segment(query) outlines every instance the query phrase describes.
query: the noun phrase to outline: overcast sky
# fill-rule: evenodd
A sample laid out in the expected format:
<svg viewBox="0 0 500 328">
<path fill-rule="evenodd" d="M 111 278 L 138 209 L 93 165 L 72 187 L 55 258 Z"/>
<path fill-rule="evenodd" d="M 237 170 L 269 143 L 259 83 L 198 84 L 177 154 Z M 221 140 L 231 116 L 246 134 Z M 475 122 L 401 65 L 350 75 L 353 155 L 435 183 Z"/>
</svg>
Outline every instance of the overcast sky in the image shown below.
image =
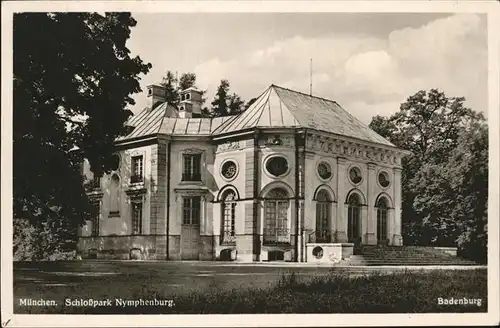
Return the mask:
<svg viewBox="0 0 500 328">
<path fill-rule="evenodd" d="M 156 14 L 132 14 L 139 24 L 133 29 L 128 45 L 133 54 L 152 64 L 154 68 L 140 81 L 144 92 L 147 85 L 160 82 L 166 70 L 197 73 L 198 87 L 207 91 L 207 105 L 211 102 L 221 79 L 229 79 L 232 89 L 246 101 L 261 94 L 271 83 L 309 93 L 309 59 L 313 58 L 313 95 L 335 100 L 343 107 L 366 123 L 375 115 L 388 115 L 395 112 L 407 97 L 422 89 L 439 88 L 449 96 L 465 96 L 467 105 L 478 111 L 487 111 L 487 29 L 485 16 L 470 14 L 408 14 L 306 13 L 255 13 L 193 14 L 160 13 Z M 137 103 L 133 109 L 137 112 L 147 104 L 145 92 L 134 96 Z"/>
</svg>

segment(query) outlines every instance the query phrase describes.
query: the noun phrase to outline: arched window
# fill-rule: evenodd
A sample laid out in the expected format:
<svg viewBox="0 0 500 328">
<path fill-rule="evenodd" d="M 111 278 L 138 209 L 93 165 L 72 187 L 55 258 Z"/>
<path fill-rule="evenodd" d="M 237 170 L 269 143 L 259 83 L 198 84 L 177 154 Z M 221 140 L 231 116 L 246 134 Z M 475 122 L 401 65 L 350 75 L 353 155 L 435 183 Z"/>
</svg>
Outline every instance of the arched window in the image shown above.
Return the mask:
<svg viewBox="0 0 500 328">
<path fill-rule="evenodd" d="M 353 193 L 348 200 L 348 242 L 356 242 L 360 236 L 360 227 L 361 201 L 359 195 Z"/>
<path fill-rule="evenodd" d="M 120 197 L 120 179 L 118 175 L 114 173 L 111 177 L 110 190 L 110 194 L 109 192 L 110 197 L 109 201 L 110 211 L 110 215 L 118 215 L 119 213 Z"/>
<path fill-rule="evenodd" d="M 236 197 L 236 193 L 232 190 L 228 190 L 223 194 L 221 206 L 222 219 L 221 222 L 222 223 L 221 236 L 221 244 L 230 244 L 235 243 L 235 217 Z"/>
<path fill-rule="evenodd" d="M 288 213 L 289 203 L 287 191 L 281 188 L 274 188 L 266 196 L 264 204 L 265 225 L 264 228 L 264 243 L 270 244 L 285 243 L 290 243 L 290 237 L 288 227 Z"/>
<path fill-rule="evenodd" d="M 317 193 L 316 200 L 316 242 L 330 242 L 330 236 L 331 206 L 331 200 L 329 195 L 326 190 L 322 189 Z"/>
<path fill-rule="evenodd" d="M 386 242 L 387 238 L 387 229 L 388 211 L 388 207 L 387 202 L 385 198 L 381 197 L 378 201 L 376 205 L 377 209 L 377 240 L 382 243 Z"/>
</svg>

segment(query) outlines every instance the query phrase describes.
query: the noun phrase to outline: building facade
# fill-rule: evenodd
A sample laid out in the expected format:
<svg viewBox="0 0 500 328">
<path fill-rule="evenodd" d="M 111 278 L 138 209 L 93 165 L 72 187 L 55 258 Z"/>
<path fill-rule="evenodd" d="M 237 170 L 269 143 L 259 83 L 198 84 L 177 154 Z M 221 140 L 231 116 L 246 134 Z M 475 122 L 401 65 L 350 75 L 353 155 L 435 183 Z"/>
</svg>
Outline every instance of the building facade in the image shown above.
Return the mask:
<svg viewBox="0 0 500 328">
<path fill-rule="evenodd" d="M 408 152 L 399 149 L 352 116 L 335 102 L 272 85 L 244 112 L 235 116 L 212 118 L 201 118 L 201 92 L 193 88 L 183 91 L 178 110 L 163 101 L 161 87 L 153 85 L 148 88 L 149 106 L 127 122 L 130 134 L 117 139 L 113 171 L 101 178 L 94 178 L 87 162 L 83 164 L 89 195 L 100 214 L 79 230 L 78 251 L 83 258 L 104 258 L 168 260 L 309 261 L 312 257 L 321 258 L 324 248 L 334 249 L 336 260 L 344 258 L 343 252 L 363 244 L 402 245 L 401 228 L 401 160 Z"/>
</svg>

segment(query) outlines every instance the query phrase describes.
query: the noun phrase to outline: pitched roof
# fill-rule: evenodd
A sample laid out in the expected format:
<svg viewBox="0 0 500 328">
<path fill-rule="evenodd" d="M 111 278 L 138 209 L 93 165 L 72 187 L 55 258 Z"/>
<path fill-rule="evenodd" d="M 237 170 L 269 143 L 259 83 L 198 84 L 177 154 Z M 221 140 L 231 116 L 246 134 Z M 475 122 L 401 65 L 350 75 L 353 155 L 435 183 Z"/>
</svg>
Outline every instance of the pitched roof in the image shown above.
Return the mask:
<svg viewBox="0 0 500 328">
<path fill-rule="evenodd" d="M 261 128 L 305 128 L 327 132 L 394 147 L 394 145 L 379 135 L 346 111 L 336 102 L 276 86 L 272 84 L 247 110 L 238 115 L 225 117 L 209 118 L 179 118 L 177 110 L 166 103 L 161 104 L 152 109 L 146 108 L 138 114 L 131 117 L 126 124 L 134 129 L 126 136 L 117 138 L 117 142 L 161 134 L 183 136 L 204 136 L 236 133 L 244 129 Z"/>
<path fill-rule="evenodd" d="M 219 127 L 213 133 L 220 134 L 225 134 L 248 128 L 285 128 L 296 127 L 307 128 L 337 134 L 394 147 L 395 146 L 350 114 L 334 101 L 309 95 L 277 86 L 271 85 L 247 110 Z"/>
<path fill-rule="evenodd" d="M 216 128 L 217 128 L 224 122 L 233 118 L 231 117 L 203 118 L 175 118 L 165 117 L 161 125 L 159 132 L 160 134 L 175 135 L 193 136 L 194 135 L 204 136 L 208 136 L 212 134 Z"/>
<path fill-rule="evenodd" d="M 151 136 L 157 134 L 160 127 L 166 111 L 169 106 L 165 103 L 159 105 L 152 109 L 146 108 L 136 115 L 133 115 L 125 124 L 128 126 L 133 127 L 133 129 L 128 135 L 119 137 L 115 141 L 123 141 L 129 139 L 133 139 L 142 137 Z"/>
<path fill-rule="evenodd" d="M 115 140 L 118 142 L 145 137 L 154 136 L 159 134 L 172 135 L 180 135 L 191 136 L 195 135 L 204 136 L 208 136 L 212 134 L 214 130 L 224 122 L 233 117 L 203 118 L 178 118 L 178 110 L 166 103 L 162 103 L 152 109 L 146 108 L 136 115 L 133 115 L 125 124 L 133 128 L 131 132 L 125 136 L 119 137 Z"/>
</svg>

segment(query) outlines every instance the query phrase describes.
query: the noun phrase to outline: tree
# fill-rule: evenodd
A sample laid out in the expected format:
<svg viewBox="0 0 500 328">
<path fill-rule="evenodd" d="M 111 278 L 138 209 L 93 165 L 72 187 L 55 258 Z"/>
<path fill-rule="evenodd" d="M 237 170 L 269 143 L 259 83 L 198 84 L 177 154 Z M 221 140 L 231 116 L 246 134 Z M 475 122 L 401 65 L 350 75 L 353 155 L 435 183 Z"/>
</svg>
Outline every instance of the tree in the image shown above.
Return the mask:
<svg viewBox="0 0 500 328">
<path fill-rule="evenodd" d="M 164 76 L 160 85 L 163 86 L 165 93 L 165 101 L 174 107 L 178 108 L 180 101 L 179 96 L 180 92 L 187 89 L 191 87 L 196 87 L 196 73 L 183 73 L 178 80 L 176 76 L 172 71 L 168 70 L 165 76 Z M 203 96 L 206 91 L 202 91 L 202 104 L 207 100 Z"/>
<path fill-rule="evenodd" d="M 163 86 L 165 93 L 165 101 L 175 107 L 177 107 L 179 102 L 179 91 L 177 87 L 177 79 L 175 75 L 172 71 L 168 70 L 160 85 Z"/>
<path fill-rule="evenodd" d="M 402 182 L 403 198 L 403 232 L 406 244 L 451 246 L 458 245 L 463 253 L 474 254 L 474 260 L 485 260 L 487 192 L 487 126 L 483 116 L 464 106 L 464 98 L 449 98 L 441 91 L 433 89 L 428 92 L 421 91 L 410 97 L 401 106 L 400 111 L 388 118 L 375 116 L 369 126 L 396 145 L 411 151 L 412 155 L 404 158 Z"/>
<path fill-rule="evenodd" d="M 228 105 L 229 97 L 229 91 L 230 85 L 228 80 L 222 79 L 217 89 L 214 99 L 211 104 L 212 108 L 211 109 L 211 116 L 218 117 L 225 116 L 229 115 L 229 109 Z"/>
<path fill-rule="evenodd" d="M 179 91 L 185 90 L 191 87 L 196 87 L 196 74 L 194 73 L 184 73 L 181 76 L 180 80 L 179 78 Z"/>
<path fill-rule="evenodd" d="M 53 252 L 74 244 L 76 228 L 93 214 L 83 186 L 80 165 L 85 157 L 89 160 L 92 171 L 99 176 L 109 171 L 115 138 L 126 133 L 125 122 L 132 113 L 126 107 L 134 104 L 131 94 L 140 92 L 139 75 L 147 73 L 151 67 L 138 57 L 131 57 L 126 42 L 136 22 L 129 13 L 107 13 L 103 16 L 96 13 L 24 13 L 14 15 L 13 34 L 14 57 L 13 106 L 13 162 L 14 224 L 21 228 L 26 225 L 35 229 L 36 237 L 45 236 L 42 232 L 48 232 L 52 238 L 50 243 L 38 247 L 49 247 Z"/>
<path fill-rule="evenodd" d="M 242 112 L 244 108 L 244 101 L 237 94 L 233 93 L 229 98 L 228 108 L 229 114 L 230 115 L 234 115 L 238 114 Z"/>
<path fill-rule="evenodd" d="M 243 110 L 245 111 L 246 110 L 259 98 L 253 98 L 249 100 L 245 105 Z"/>
<path fill-rule="evenodd" d="M 244 105 L 246 103 L 236 93 L 230 94 L 230 84 L 228 80 L 223 79 L 220 84 L 215 95 L 214 99 L 211 104 L 210 115 L 214 117 L 219 117 L 232 115 L 236 115 L 240 113 L 246 109 Z"/>
</svg>

